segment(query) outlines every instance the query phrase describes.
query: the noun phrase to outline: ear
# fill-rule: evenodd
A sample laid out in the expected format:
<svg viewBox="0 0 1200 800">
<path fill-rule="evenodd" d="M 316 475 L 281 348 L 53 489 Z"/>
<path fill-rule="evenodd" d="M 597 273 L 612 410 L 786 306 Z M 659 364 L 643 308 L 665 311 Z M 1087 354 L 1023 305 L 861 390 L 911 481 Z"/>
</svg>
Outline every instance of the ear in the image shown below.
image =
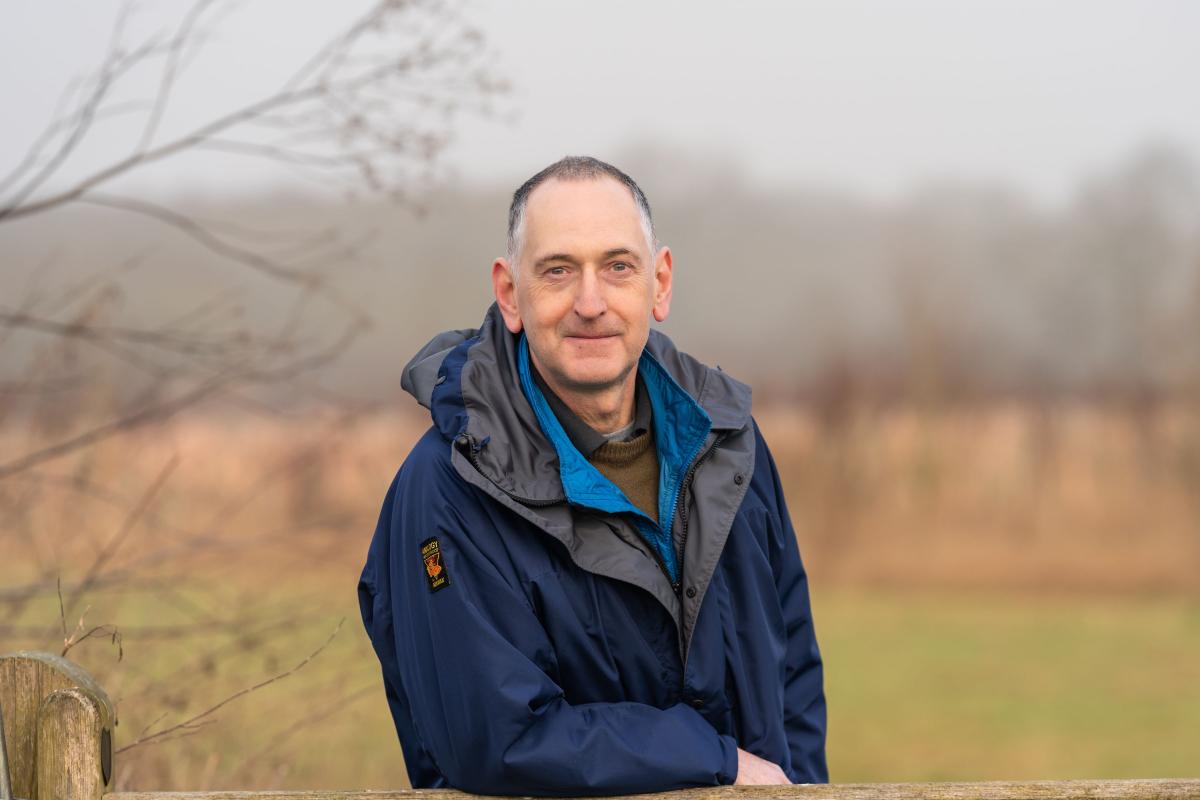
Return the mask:
<svg viewBox="0 0 1200 800">
<path fill-rule="evenodd" d="M 659 251 L 655 261 L 654 288 L 654 305 L 652 311 L 655 320 L 659 322 L 665 321 L 669 313 L 672 290 L 672 255 L 669 247 L 664 246 Z"/>
<path fill-rule="evenodd" d="M 516 298 L 516 287 L 509 262 L 503 257 L 499 257 L 492 264 L 492 280 L 495 297 L 504 319 L 507 328 L 514 334 L 520 333 L 522 326 Z"/>
</svg>

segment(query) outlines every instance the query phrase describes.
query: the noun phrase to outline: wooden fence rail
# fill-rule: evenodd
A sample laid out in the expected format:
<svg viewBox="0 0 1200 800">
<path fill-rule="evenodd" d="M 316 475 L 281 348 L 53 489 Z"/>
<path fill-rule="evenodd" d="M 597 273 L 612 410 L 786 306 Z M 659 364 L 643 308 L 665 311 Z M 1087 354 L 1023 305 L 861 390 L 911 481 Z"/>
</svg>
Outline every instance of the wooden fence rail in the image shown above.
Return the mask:
<svg viewBox="0 0 1200 800">
<path fill-rule="evenodd" d="M 27 800 L 464 800 L 473 796 L 453 790 L 361 791 L 111 792 L 114 709 L 103 689 L 80 667 L 55 655 L 38 652 L 19 652 L 0 656 L 0 712 L 3 718 L 0 743 L 7 742 L 7 751 L 0 750 L 0 800 L 6 792 L 5 775 L 11 774 L 11 797 Z M 1118 780 L 1100 781 L 856 784 L 697 788 L 669 793 L 673 800 L 890 800 L 1165 800 L 1200 799 L 1200 780 Z M 663 795 L 636 795 L 631 798 L 659 798 Z"/>
</svg>

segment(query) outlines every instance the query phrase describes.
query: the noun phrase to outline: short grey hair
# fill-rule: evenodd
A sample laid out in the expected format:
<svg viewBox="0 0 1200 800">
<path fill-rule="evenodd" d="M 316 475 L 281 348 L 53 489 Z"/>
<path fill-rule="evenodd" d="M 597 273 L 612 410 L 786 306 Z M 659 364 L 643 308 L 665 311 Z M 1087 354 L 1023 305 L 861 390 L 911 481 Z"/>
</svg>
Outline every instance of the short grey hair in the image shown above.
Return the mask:
<svg viewBox="0 0 1200 800">
<path fill-rule="evenodd" d="M 551 179 L 570 180 L 583 180 L 610 177 L 620 182 L 630 190 L 638 209 L 647 243 L 653 257 L 658 244 L 654 229 L 650 206 L 643 191 L 633 179 L 615 166 L 589 156 L 567 156 L 541 170 L 522 184 L 514 193 L 508 214 L 507 255 L 515 282 L 517 261 L 523 241 L 525 209 L 528 197 L 536 187 Z"/>
</svg>

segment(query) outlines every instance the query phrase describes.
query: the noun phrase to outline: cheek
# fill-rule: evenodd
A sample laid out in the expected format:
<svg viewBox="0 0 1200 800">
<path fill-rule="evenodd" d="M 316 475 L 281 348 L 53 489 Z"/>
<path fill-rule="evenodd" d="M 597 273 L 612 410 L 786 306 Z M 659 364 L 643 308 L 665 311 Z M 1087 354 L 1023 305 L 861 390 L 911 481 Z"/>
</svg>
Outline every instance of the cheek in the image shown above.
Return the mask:
<svg viewBox="0 0 1200 800">
<path fill-rule="evenodd" d="M 639 285 L 635 287 L 622 287 L 627 290 L 615 294 L 610 301 L 610 308 L 614 307 L 619 309 L 621 315 L 628 323 L 631 328 L 648 325 L 648 318 L 654 303 L 653 293 L 646 291 L 645 285 Z"/>
<path fill-rule="evenodd" d="M 550 334 L 570 308 L 570 301 L 565 292 L 556 292 L 543 286 L 532 286 L 519 292 L 518 302 L 522 318 L 527 328 L 532 330 L 528 335 L 543 337 Z"/>
</svg>

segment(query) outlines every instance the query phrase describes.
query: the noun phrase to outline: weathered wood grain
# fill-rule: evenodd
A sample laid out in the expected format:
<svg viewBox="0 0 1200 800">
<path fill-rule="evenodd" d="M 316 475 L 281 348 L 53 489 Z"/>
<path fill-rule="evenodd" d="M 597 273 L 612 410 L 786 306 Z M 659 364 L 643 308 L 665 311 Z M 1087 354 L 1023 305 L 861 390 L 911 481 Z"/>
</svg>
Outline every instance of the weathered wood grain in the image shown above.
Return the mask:
<svg viewBox="0 0 1200 800">
<path fill-rule="evenodd" d="M 111 779 L 111 753 L 112 729 L 116 722 L 115 710 L 107 695 L 83 669 L 61 657 L 41 652 L 18 652 L 0 655 L 0 705 L 4 713 L 4 724 L 14 795 L 25 800 L 98 800 Z M 94 771 L 95 775 L 85 779 L 84 770 Z M 38 783 L 44 777 L 49 782 L 44 787 Z M 54 740 L 59 733 L 67 739 Z"/>
<path fill-rule="evenodd" d="M 38 800 L 99 800 L 104 792 L 107 775 L 102 762 L 102 735 L 106 716 L 99 700 L 88 690 L 76 687 L 53 692 L 42 702 L 37 741 L 37 786 Z"/>
<path fill-rule="evenodd" d="M 666 793 L 624 796 L 623 800 L 646 800 L 667 797 L 680 800 L 1193 800 L 1200 798 L 1200 780 L 1164 780 L 1145 780 L 1014 782 L 798 785 L 792 786 L 732 786 L 692 789 Z M 477 796 L 451 790 L 408 790 L 404 791 L 355 791 L 151 792 L 122 792 L 105 794 L 103 800 L 455 800 Z"/>
</svg>

